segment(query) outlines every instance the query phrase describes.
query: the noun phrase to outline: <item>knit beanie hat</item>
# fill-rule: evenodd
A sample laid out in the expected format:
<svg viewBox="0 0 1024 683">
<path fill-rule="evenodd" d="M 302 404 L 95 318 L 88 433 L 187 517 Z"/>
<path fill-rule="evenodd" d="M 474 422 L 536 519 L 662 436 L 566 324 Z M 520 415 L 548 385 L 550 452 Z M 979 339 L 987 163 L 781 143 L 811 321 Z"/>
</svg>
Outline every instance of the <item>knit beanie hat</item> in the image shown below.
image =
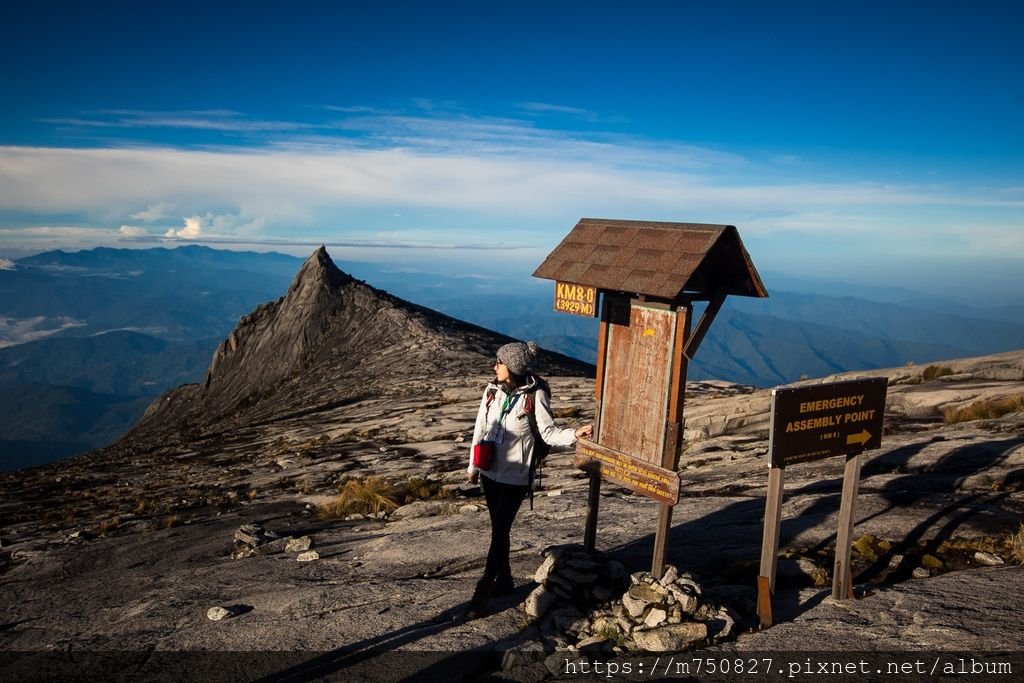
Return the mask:
<svg viewBox="0 0 1024 683">
<path fill-rule="evenodd" d="M 507 344 L 499 348 L 497 352 L 497 359 L 505 365 L 514 375 L 524 375 L 529 366 L 536 356 L 539 348 L 535 342 L 531 341 L 527 343 L 515 342 Z"/>
</svg>

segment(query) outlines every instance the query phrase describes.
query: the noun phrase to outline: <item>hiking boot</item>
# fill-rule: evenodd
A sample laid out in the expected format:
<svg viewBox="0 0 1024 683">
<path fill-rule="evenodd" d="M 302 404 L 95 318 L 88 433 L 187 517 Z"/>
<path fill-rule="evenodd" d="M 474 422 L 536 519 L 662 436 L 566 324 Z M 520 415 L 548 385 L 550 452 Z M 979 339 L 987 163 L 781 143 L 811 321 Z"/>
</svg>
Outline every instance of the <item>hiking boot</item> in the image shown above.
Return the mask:
<svg viewBox="0 0 1024 683">
<path fill-rule="evenodd" d="M 515 584 L 511 574 L 504 574 L 498 576 L 491 592 L 491 596 L 498 597 L 509 595 L 515 591 Z"/>
<path fill-rule="evenodd" d="M 487 602 L 493 593 L 496 581 L 494 576 L 484 575 L 477 583 L 466 614 L 467 619 L 474 619 L 482 617 L 486 612 Z"/>
</svg>

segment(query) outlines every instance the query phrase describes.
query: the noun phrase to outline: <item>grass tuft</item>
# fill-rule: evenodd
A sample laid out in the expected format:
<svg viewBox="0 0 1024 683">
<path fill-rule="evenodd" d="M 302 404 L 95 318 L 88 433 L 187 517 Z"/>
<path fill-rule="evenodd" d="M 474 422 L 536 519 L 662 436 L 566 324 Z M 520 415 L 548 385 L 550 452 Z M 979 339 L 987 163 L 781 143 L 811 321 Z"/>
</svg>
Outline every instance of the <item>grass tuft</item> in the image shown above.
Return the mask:
<svg viewBox="0 0 1024 683">
<path fill-rule="evenodd" d="M 1012 561 L 1018 564 L 1024 564 L 1024 523 L 1021 523 L 1016 533 L 1008 535 L 1005 540 L 1005 545 L 1007 553 Z"/>
<path fill-rule="evenodd" d="M 942 410 L 945 424 L 953 424 L 975 420 L 988 419 L 996 419 L 1011 413 L 1024 411 L 1024 394 L 1017 394 L 999 399 L 983 399 L 960 408 L 949 408 Z"/>
<path fill-rule="evenodd" d="M 376 475 L 364 478 L 350 479 L 340 486 L 339 494 L 335 499 L 319 508 L 319 514 L 322 519 L 338 519 L 354 514 L 376 514 L 380 512 L 390 512 L 402 505 L 421 500 L 429 500 L 449 497 L 450 494 L 442 488 L 440 483 L 416 477 L 395 485 Z"/>
<path fill-rule="evenodd" d="M 382 511 L 391 512 L 399 506 L 398 499 L 399 489 L 381 477 L 371 476 L 370 477 L 348 480 L 341 487 L 338 496 L 332 501 L 320 507 L 319 511 L 321 519 L 337 519 L 352 514 L 375 514 Z"/>
</svg>

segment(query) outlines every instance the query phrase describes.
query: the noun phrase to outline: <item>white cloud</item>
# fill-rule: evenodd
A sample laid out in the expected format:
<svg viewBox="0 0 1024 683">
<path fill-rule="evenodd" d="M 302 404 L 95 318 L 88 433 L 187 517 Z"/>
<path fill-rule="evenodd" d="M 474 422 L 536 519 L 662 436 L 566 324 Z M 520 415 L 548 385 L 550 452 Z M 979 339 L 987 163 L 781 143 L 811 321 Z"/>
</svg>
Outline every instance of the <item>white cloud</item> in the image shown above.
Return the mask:
<svg viewBox="0 0 1024 683">
<path fill-rule="evenodd" d="M 341 118 L 314 126 L 290 126 L 250 120 L 235 112 L 103 112 L 99 119 L 189 127 L 202 119 L 225 127 L 238 123 L 269 132 L 289 132 L 259 147 L 204 149 L 153 148 L 54 148 L 0 147 L 0 214 L 48 216 L 77 213 L 85 224 L 105 223 L 104 237 L 143 238 L 148 234 L 128 221 L 159 222 L 182 205 L 194 212 L 181 227 L 163 230 L 165 239 L 323 240 L 355 244 L 382 231 L 407 244 L 424 235 L 438 243 L 497 242 L 536 246 L 555 241 L 581 216 L 732 223 L 754 236 L 872 236 L 881 244 L 895 232 L 923 243 L 940 233 L 968 234 L 966 224 L 983 224 L 989 250 L 1018 247 L 1024 213 L 1020 178 L 1008 178 L 1005 186 L 981 188 L 962 183 L 906 182 L 897 185 L 862 179 L 825 181 L 821 162 L 775 150 L 758 159 L 725 150 L 600 133 L 570 133 L 543 128 L 523 120 L 452 113 L 406 116 L 353 107 L 333 109 Z M 571 107 L 527 102 L 528 110 L 574 113 Z M 96 234 L 35 233 L 34 238 L 78 237 L 87 242 Z M 16 233 L 0 228 L 0 243 Z"/>
<path fill-rule="evenodd" d="M 179 230 L 169 229 L 165 234 L 166 237 L 174 237 L 186 239 L 195 239 L 199 237 L 203 230 L 203 219 L 195 215 L 184 219 L 184 227 Z"/>
<path fill-rule="evenodd" d="M 167 202 L 157 202 L 159 203 L 149 205 L 145 210 L 131 214 L 130 218 L 147 222 L 152 222 L 166 219 L 170 217 L 170 213 L 174 208 L 174 204 Z"/>
</svg>

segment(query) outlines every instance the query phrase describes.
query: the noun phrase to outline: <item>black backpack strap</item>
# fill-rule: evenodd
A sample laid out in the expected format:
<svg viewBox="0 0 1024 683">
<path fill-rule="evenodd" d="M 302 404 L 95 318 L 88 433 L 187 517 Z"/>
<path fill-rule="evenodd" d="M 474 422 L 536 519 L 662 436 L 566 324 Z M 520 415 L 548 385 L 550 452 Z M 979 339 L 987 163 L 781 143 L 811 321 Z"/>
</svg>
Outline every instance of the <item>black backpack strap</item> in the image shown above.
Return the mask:
<svg viewBox="0 0 1024 683">
<path fill-rule="evenodd" d="M 535 476 L 537 481 L 536 487 L 541 487 L 543 478 L 543 458 L 537 456 L 537 452 L 545 446 L 541 445 L 538 448 L 537 443 L 544 443 L 537 422 L 535 413 L 536 405 L 535 394 L 538 389 L 544 389 L 550 395 L 550 391 L 547 384 L 542 378 L 535 376 L 535 387 L 524 395 L 524 411 L 527 415 L 532 435 L 535 443 L 534 452 L 529 471 L 529 490 L 530 510 L 533 511 L 534 487 Z"/>
</svg>

